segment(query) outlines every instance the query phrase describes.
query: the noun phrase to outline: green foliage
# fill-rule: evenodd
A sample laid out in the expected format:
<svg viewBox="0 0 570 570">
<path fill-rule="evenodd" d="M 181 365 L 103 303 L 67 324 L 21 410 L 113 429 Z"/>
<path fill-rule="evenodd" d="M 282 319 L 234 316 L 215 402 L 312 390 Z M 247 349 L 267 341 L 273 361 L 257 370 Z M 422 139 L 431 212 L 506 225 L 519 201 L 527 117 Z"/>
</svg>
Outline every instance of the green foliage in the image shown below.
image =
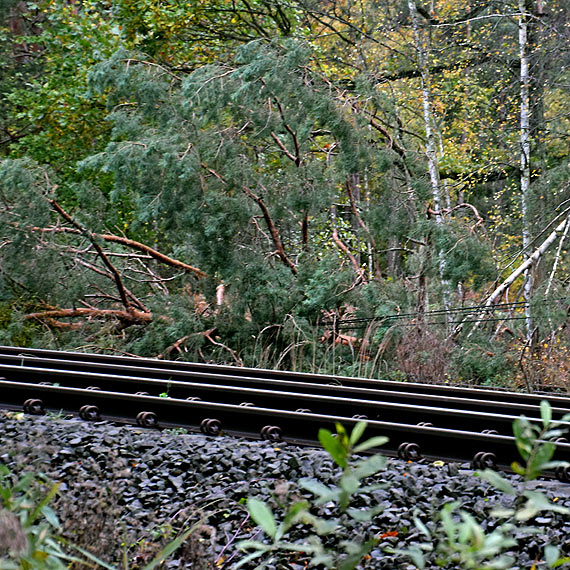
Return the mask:
<svg viewBox="0 0 570 570">
<path fill-rule="evenodd" d="M 551 461 L 556 449 L 556 444 L 552 440 L 562 436 L 567 430 L 566 423 L 570 421 L 570 413 L 563 416 L 560 421 L 552 421 L 552 410 L 548 401 L 543 400 L 540 407 L 541 412 L 542 426 L 533 423 L 523 415 L 513 423 L 513 431 L 518 451 L 525 463 L 524 467 L 515 462 L 511 466 L 514 471 L 524 477 L 526 481 L 535 479 L 542 471 L 560 466 L 565 462 Z"/>
<path fill-rule="evenodd" d="M 466 284 L 476 290 L 486 282 L 493 281 L 496 277 L 496 267 L 489 247 L 474 234 L 467 225 L 470 222 L 474 224 L 471 220 L 461 220 L 462 223 L 450 224 L 436 234 L 436 242 L 444 253 L 446 264 L 443 275 L 453 287 L 457 287 L 458 283 Z"/>
<path fill-rule="evenodd" d="M 5 465 L 0 465 L 0 567 L 4 570 L 63 570 L 70 567 L 70 563 L 76 563 L 89 568 L 104 568 L 108 570 L 118 570 L 82 548 L 69 543 L 58 536 L 61 525 L 55 512 L 49 504 L 58 492 L 59 484 L 52 484 L 46 476 L 28 473 L 16 478 Z M 162 565 L 187 539 L 194 531 L 202 525 L 202 521 L 185 530 L 167 544 L 142 570 L 151 570 Z M 69 551 L 78 551 L 82 558 L 71 555 Z M 128 570 L 129 566 L 126 559 L 122 568 Z"/>
<path fill-rule="evenodd" d="M 536 102 L 531 184 L 528 221 L 521 218 L 517 130 L 519 95 L 509 78 L 519 48 L 517 27 L 500 19 L 495 5 L 485 4 L 468 32 L 461 26 L 442 27 L 422 22 L 432 41 L 430 93 L 438 152 L 442 224 L 434 222 L 432 189 L 425 161 L 425 131 L 413 34 L 403 34 L 400 3 L 388 1 L 384 10 L 367 1 L 343 6 L 262 0 L 193 2 L 144 0 L 4 2 L 0 6 L 0 56 L 5 65 L 0 80 L 0 151 L 5 158 L 0 171 L 0 221 L 7 234 L 0 244 L 1 266 L 0 298 L 27 307 L 123 309 L 118 294 L 86 239 L 66 232 L 71 229 L 45 199 L 56 199 L 90 231 L 123 235 L 197 267 L 207 275 L 201 281 L 144 259 L 128 262 L 134 251 L 117 245 L 103 244 L 132 294 L 152 308 L 152 323 L 144 329 L 109 319 L 92 319 L 75 328 L 68 322 L 42 319 L 25 342 L 74 347 L 86 344 L 157 356 L 182 337 L 189 337 L 180 357 L 224 361 L 234 350 L 233 360 L 300 369 L 376 374 L 379 368 L 398 376 L 398 347 L 405 351 L 412 314 L 398 331 L 364 331 L 366 350 L 331 346 L 317 327 L 325 315 L 357 314 L 359 318 L 441 308 L 445 289 L 452 305 L 478 304 L 493 281 L 516 265 L 523 222 L 538 242 L 555 215 L 563 215 L 568 194 L 563 81 L 568 65 L 539 65 L 548 52 L 566 59 L 563 12 L 559 0 L 549 2 L 549 33 L 540 19 L 531 23 L 539 37 L 533 70 Z M 542 257 L 532 311 L 542 339 L 563 324 L 565 307 L 537 301 L 540 293 L 563 297 L 568 268 L 561 245 L 554 276 L 546 278 L 555 261 L 557 245 Z M 517 374 L 504 356 L 510 339 L 500 339 L 490 328 L 483 333 L 496 346 L 490 359 L 459 345 L 454 357 L 461 379 L 503 385 Z M 161 304 L 183 305 L 189 289 L 214 306 L 215 289 L 223 281 L 231 300 L 213 316 L 164 324 L 168 312 Z M 445 1 L 433 5 L 442 21 L 461 22 L 468 15 L 464 5 Z M 279 327 L 290 319 L 303 323 L 303 339 L 266 334 L 267 327 Z M 220 342 L 232 351 L 204 346 L 200 330 L 218 329 Z M 511 55 L 488 66 L 488 56 L 498 51 Z M 523 320 L 509 321 L 515 339 Z M 158 336 L 161 327 L 169 331 L 163 343 Z M 510 290 L 511 300 L 518 300 L 517 285 Z"/>
<path fill-rule="evenodd" d="M 360 542 L 349 540 L 338 541 L 338 547 L 330 548 L 324 544 L 321 537 L 333 534 L 339 525 L 335 519 L 328 520 L 310 514 L 311 502 L 304 500 L 295 502 L 284 511 L 282 522 L 277 523 L 275 515 L 268 504 L 258 499 L 249 498 L 247 504 L 252 519 L 259 525 L 271 541 L 267 543 L 259 541 L 242 541 L 237 546 L 244 550 L 254 550 L 237 564 L 236 569 L 254 560 L 263 558 L 258 568 L 264 568 L 277 560 L 279 552 L 303 552 L 309 555 L 311 565 L 320 565 L 337 570 L 353 570 L 378 542 L 375 538 Z M 353 454 L 381 446 L 386 442 L 388 438 L 377 436 L 358 444 L 366 427 L 366 422 L 357 422 L 349 436 L 342 424 L 336 424 L 336 437 L 328 430 L 322 428 L 319 432 L 319 440 L 332 459 L 343 470 L 336 487 L 328 487 L 317 480 L 305 479 L 300 481 L 301 487 L 315 495 L 314 505 L 321 505 L 333 501 L 339 509 L 358 521 L 369 521 L 382 510 L 379 506 L 363 510 L 350 507 L 350 502 L 360 494 L 384 487 L 384 485 L 360 485 L 364 480 L 385 468 L 386 460 L 383 456 L 375 455 L 352 462 Z M 293 526 L 300 523 L 312 526 L 317 534 L 310 537 L 308 543 L 288 542 L 283 538 Z"/>
<path fill-rule="evenodd" d="M 487 469 L 480 473 L 483 478 L 513 501 L 513 508 L 495 507 L 489 512 L 494 521 L 480 521 L 457 501 L 445 505 L 437 515 L 436 524 L 429 527 L 425 524 L 425 515 L 418 511 L 413 512 L 413 519 L 416 527 L 425 540 L 405 550 L 386 548 L 389 552 L 408 558 L 421 570 L 427 567 L 427 556 L 439 567 L 452 567 L 483 570 L 507 570 L 516 562 L 510 551 L 518 544 L 521 537 L 540 533 L 542 529 L 532 526 L 520 526 L 544 511 L 570 515 L 570 509 L 556 505 L 540 492 L 526 489 L 524 485 L 544 471 L 568 463 L 551 461 L 554 444 L 547 440 L 559 437 L 570 415 L 565 416 L 559 421 L 552 421 L 552 410 L 547 401 L 540 404 L 542 425 L 533 424 L 523 417 L 515 421 L 513 428 L 517 447 L 525 464 L 524 468 L 513 465 L 524 477 L 522 489 L 518 488 L 497 472 Z M 320 538 L 338 530 L 338 520 L 317 518 L 310 513 L 311 506 L 333 503 L 358 522 L 371 521 L 380 511 L 381 506 L 372 506 L 363 510 L 349 507 L 352 500 L 360 493 L 383 487 L 383 485 L 362 486 L 360 482 L 384 469 L 385 459 L 377 454 L 353 463 L 352 454 L 381 446 L 387 438 L 375 437 L 358 444 L 366 426 L 365 422 L 358 422 L 349 435 L 342 425 L 336 424 L 336 434 L 324 429 L 319 430 L 319 440 L 332 459 L 342 471 L 337 486 L 329 487 L 316 480 L 310 479 L 300 480 L 301 487 L 315 495 L 313 503 L 307 500 L 297 501 L 285 509 L 279 518 L 267 503 L 255 498 L 248 499 L 248 509 L 252 519 L 259 525 L 269 541 L 244 541 L 238 545 L 241 549 L 253 551 L 242 559 L 236 567 L 241 567 L 256 559 L 259 568 L 264 568 L 279 560 L 279 553 L 305 552 L 311 565 L 320 564 L 328 568 L 354 569 L 377 542 L 374 538 L 360 543 L 347 541 L 326 548 Z M 558 546 L 546 545 L 543 557 L 548 568 L 555 568 L 570 563 L 570 558 L 561 556 Z M 312 526 L 316 534 L 310 536 L 304 541 L 289 542 L 284 539 L 288 531 L 298 523 Z"/>
<path fill-rule="evenodd" d="M 46 478 L 29 473 L 16 480 L 6 466 L 0 464 L 0 535 L 4 538 L 0 547 L 0 555 L 7 555 L 7 558 L 0 558 L 0 565 L 7 570 L 49 570 L 62 570 L 68 567 L 67 560 L 75 560 L 64 553 L 56 534 L 60 526 L 59 520 L 49 504 L 57 493 L 59 485 L 50 484 Z M 43 490 L 47 484 L 48 491 Z"/>
<path fill-rule="evenodd" d="M 507 386 L 513 370 L 512 360 L 513 356 L 501 344 L 488 342 L 481 334 L 480 338 L 475 338 L 468 343 L 461 344 L 452 351 L 450 367 L 453 372 L 452 378 L 462 382 L 466 381 L 485 386 Z"/>
<path fill-rule="evenodd" d="M 12 124 L 8 127 L 15 131 L 23 131 L 26 135 L 11 145 L 12 156 L 28 156 L 43 164 L 49 164 L 60 171 L 66 178 L 76 178 L 75 161 L 96 149 L 109 130 L 104 121 L 104 106 L 101 98 L 91 98 L 87 96 L 85 87 L 88 71 L 95 62 L 109 56 L 117 46 L 117 36 L 110 21 L 108 9 L 101 3 L 89 1 L 74 6 L 59 0 L 45 0 L 38 2 L 24 2 L 19 5 L 23 11 L 21 19 L 36 22 L 23 36 L 12 41 L 31 45 L 35 55 L 36 72 L 27 77 L 25 85 L 15 85 L 7 95 L 7 101 L 12 105 Z"/>
<path fill-rule="evenodd" d="M 498 519 L 506 519 L 489 532 L 472 515 L 461 508 L 458 502 L 445 505 L 439 514 L 439 526 L 431 533 L 416 515 L 415 523 L 417 527 L 429 541 L 412 549 L 397 552 L 412 559 L 419 568 L 425 568 L 425 552 L 435 551 L 438 565 L 444 566 L 452 562 L 462 568 L 485 569 L 508 569 L 515 563 L 515 558 L 505 553 L 517 544 L 522 535 L 540 534 L 541 529 L 536 527 L 522 527 L 520 523 L 525 523 L 544 511 L 570 515 L 570 509 L 556 505 L 540 492 L 526 489 L 525 484 L 539 476 L 542 472 L 568 463 L 551 460 L 556 446 L 549 440 L 560 436 L 565 430 L 561 429 L 570 418 L 570 413 L 558 421 L 552 421 L 552 410 L 548 401 L 542 401 L 540 406 L 542 425 L 534 424 L 523 416 L 513 422 L 516 447 L 524 462 L 524 467 L 515 462 L 512 466 L 513 470 L 524 477 L 523 487 L 519 490 L 498 473 L 488 468 L 479 474 L 498 490 L 512 498 L 513 508 L 494 506 L 489 515 Z M 558 546 L 547 545 L 544 554 L 548 568 L 554 568 L 570 562 L 570 558 L 560 556 Z"/>
</svg>

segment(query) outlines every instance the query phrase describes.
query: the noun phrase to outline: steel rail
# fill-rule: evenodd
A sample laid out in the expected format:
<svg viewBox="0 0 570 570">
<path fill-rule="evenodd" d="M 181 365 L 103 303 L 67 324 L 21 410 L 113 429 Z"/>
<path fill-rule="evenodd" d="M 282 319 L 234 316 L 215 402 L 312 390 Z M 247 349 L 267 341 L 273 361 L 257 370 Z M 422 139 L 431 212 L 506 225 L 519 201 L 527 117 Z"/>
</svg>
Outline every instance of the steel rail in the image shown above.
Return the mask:
<svg viewBox="0 0 570 570">
<path fill-rule="evenodd" d="M 423 455 L 464 460 L 471 459 L 476 467 L 508 464 L 514 453 L 514 441 L 509 435 L 512 423 L 521 413 L 538 420 L 540 401 L 545 397 L 535 395 L 376 380 L 293 373 L 122 357 L 53 351 L 0 347 L 0 374 L 7 378 L 0 385 L 0 405 L 22 406 L 30 413 L 47 408 L 71 411 L 78 408 L 83 419 L 98 419 L 101 414 L 98 404 L 88 403 L 101 400 L 105 413 L 119 419 L 126 414 L 137 418 L 140 425 L 150 427 L 156 425 L 158 416 L 181 425 L 199 426 L 207 432 L 220 432 L 222 424 L 234 431 L 244 430 L 249 435 L 258 431 L 267 439 L 278 438 L 282 432 L 297 440 L 306 438 L 310 426 L 316 432 L 315 422 L 340 422 L 350 425 L 362 418 L 379 429 L 381 425 L 397 437 L 393 438 L 400 457 L 414 459 Z M 570 398 L 549 395 L 555 421 L 570 411 Z M 199 414 L 215 411 L 217 417 L 182 417 L 180 409 Z M 570 459 L 564 439 L 557 442 L 561 459 Z M 268 416 L 278 418 L 282 425 L 257 425 Z M 557 475 L 561 480 L 570 480 L 570 469 L 563 468 Z M 133 402 L 141 403 L 148 402 L 148 409 L 135 410 Z M 509 441 L 513 449 L 508 453 L 505 441 Z M 487 448 L 480 448 L 482 435 Z M 39 395 L 49 396 L 47 403 Z M 60 394 L 60 403 L 53 395 Z"/>
<path fill-rule="evenodd" d="M 404 416 L 407 423 L 430 423 L 437 427 L 453 429 L 459 425 L 472 431 L 492 430 L 505 435 L 510 434 L 512 423 L 517 417 L 514 413 L 529 415 L 537 420 L 540 415 L 538 406 L 455 398 L 443 398 L 436 396 L 417 396 L 407 393 L 398 394 L 390 391 L 370 390 L 332 386 L 318 386 L 316 393 L 311 391 L 312 385 L 305 385 L 310 391 L 300 392 L 301 383 L 291 383 L 285 388 L 275 384 L 282 381 L 259 382 L 255 388 L 223 384 L 224 377 L 216 374 L 214 378 L 202 374 L 203 382 L 189 382 L 166 379 L 158 379 L 46 368 L 0 365 L 0 372 L 7 380 L 28 383 L 50 382 L 69 387 L 99 389 L 130 394 L 144 392 L 151 395 L 183 399 L 192 398 L 231 404 L 287 409 L 292 411 L 300 409 L 317 413 L 330 413 L 350 417 L 357 416 L 363 419 L 395 421 Z M 570 411 L 570 401 L 567 408 L 553 407 L 553 419 L 559 419 Z"/>
<path fill-rule="evenodd" d="M 42 362 L 54 368 L 66 368 L 72 370 L 91 372 L 102 371 L 106 366 L 112 374 L 128 373 L 128 368 L 134 368 L 137 374 L 143 374 L 148 377 L 161 377 L 166 371 L 173 376 L 186 375 L 191 380 L 191 373 L 216 374 L 224 376 L 226 383 L 231 382 L 239 386 L 243 379 L 251 383 L 255 379 L 309 383 L 313 385 L 327 385 L 332 384 L 349 388 L 361 388 L 391 390 L 402 393 L 407 392 L 416 395 L 437 395 L 445 397 L 456 397 L 486 400 L 490 398 L 498 402 L 538 405 L 545 396 L 542 395 L 476 388 L 470 388 L 375 379 L 318 374 L 302 373 L 198 363 L 84 353 L 0 346 L 0 363 L 27 366 Z M 570 396 L 548 395 L 548 399 L 555 405 L 558 401 L 561 407 L 568 406 Z"/>
<path fill-rule="evenodd" d="M 284 410 L 279 408 L 251 407 L 216 402 L 196 401 L 106 391 L 33 384 L 0 380 L 0 405 L 14 409 L 24 404 L 25 412 L 41 415 L 47 411 L 59 413 L 78 413 L 83 419 L 94 421 L 107 420 L 129 422 L 150 428 L 176 426 L 199 427 L 203 433 L 215 436 L 224 432 L 240 434 L 260 434 L 263 438 L 279 445 L 289 442 L 315 443 L 318 427 L 332 427 L 337 421 L 349 428 L 356 424 L 360 419 L 332 414 L 322 414 Z M 396 454 L 405 459 L 414 460 L 424 457 L 458 461 L 473 461 L 475 468 L 507 466 L 517 458 L 515 441 L 512 436 L 480 433 L 462 429 L 450 429 L 368 419 L 367 436 L 386 435 L 390 441 L 381 451 Z M 556 459 L 570 459 L 570 443 L 557 442 Z M 567 470 L 561 473 L 561 480 L 570 480 L 570 474 Z"/>
<path fill-rule="evenodd" d="M 487 397 L 483 399 L 475 399 L 471 393 L 467 399 L 463 390 L 446 389 L 445 395 L 419 394 L 407 391 L 398 391 L 391 385 L 386 389 L 385 383 L 379 382 L 368 384 L 366 388 L 310 383 L 297 380 L 280 380 L 251 377 L 237 377 L 229 375 L 206 372 L 180 371 L 168 371 L 155 368 L 138 367 L 118 365 L 113 367 L 100 363 L 82 363 L 78 367 L 75 361 L 43 358 L 34 358 L 21 362 L 17 356 L 8 356 L 1 360 L 14 364 L 0 364 L 0 372 L 12 379 L 22 379 L 30 382 L 41 375 L 47 381 L 52 376 L 59 374 L 64 375 L 64 371 L 75 372 L 79 369 L 87 378 L 91 374 L 90 385 L 97 384 L 97 378 L 101 378 L 105 388 L 113 388 L 117 381 L 116 376 L 131 376 L 136 373 L 141 380 L 153 378 L 164 382 L 156 385 L 157 395 L 179 386 L 176 381 L 195 385 L 198 391 L 208 390 L 203 384 L 213 384 L 217 390 L 220 386 L 248 388 L 257 388 L 346 397 L 377 400 L 387 402 L 404 402 L 411 406 L 420 406 L 424 405 L 453 407 L 459 409 L 496 413 L 538 415 L 540 402 L 545 397 L 521 398 L 519 402 L 513 401 L 505 401 L 493 391 L 478 391 L 478 395 Z M 550 396 L 548 398 L 553 407 L 555 419 L 570 411 L 570 398 Z M 108 386 L 105 380 L 111 370 L 113 375 Z M 397 386 L 407 386 L 401 382 Z M 142 386 L 139 390 L 148 390 Z M 61 367 L 61 372 L 55 373 Z"/>
<path fill-rule="evenodd" d="M 408 423 L 429 423 L 438 427 L 453 429 L 459 425 L 472 431 L 487 429 L 506 435 L 510 433 L 512 424 L 516 417 L 500 403 L 498 409 L 489 402 L 476 406 L 473 400 L 464 400 L 465 406 L 457 408 L 451 407 L 450 402 L 438 402 L 439 406 L 425 397 L 405 402 L 358 398 L 354 391 L 349 389 L 326 395 L 261 388 L 246 388 L 213 383 L 191 383 L 150 379 L 128 376 L 119 376 L 36 368 L 8 367 L 0 364 L 0 372 L 10 381 L 19 381 L 38 384 L 40 380 L 66 386 L 85 389 L 89 388 L 129 394 L 145 392 L 150 395 L 183 399 L 193 398 L 229 404 L 277 408 L 293 411 L 301 409 L 312 412 L 388 421 L 398 421 L 403 415 Z M 556 420 L 566 413 L 570 413 L 570 409 L 554 408 L 553 413 Z M 529 406 L 519 406 L 525 412 L 532 412 L 538 421 L 539 409 Z M 379 398 L 378 392 L 372 392 L 373 397 Z"/>
</svg>

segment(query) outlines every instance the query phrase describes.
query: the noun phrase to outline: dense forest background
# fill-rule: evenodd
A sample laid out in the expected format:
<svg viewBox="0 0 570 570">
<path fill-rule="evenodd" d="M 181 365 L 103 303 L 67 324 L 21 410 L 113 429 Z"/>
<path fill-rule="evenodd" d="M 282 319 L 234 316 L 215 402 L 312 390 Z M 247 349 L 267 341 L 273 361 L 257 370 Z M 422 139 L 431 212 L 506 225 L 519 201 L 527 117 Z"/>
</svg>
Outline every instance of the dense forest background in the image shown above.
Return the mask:
<svg viewBox="0 0 570 570">
<path fill-rule="evenodd" d="M 177 0 L 37 0 L 0 0 L 0 344 L 120 353 L 373 377 L 537 389 L 570 386 L 568 310 L 570 206 L 569 165 L 570 6 L 567 0 Z"/>
</svg>

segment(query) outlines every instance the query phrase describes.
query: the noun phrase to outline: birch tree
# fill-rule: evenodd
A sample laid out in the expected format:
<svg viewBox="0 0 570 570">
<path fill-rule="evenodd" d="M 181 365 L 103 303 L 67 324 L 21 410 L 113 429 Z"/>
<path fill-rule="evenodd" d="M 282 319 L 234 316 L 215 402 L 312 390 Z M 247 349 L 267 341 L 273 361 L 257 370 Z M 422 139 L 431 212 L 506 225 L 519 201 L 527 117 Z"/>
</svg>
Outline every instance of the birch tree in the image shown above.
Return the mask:
<svg viewBox="0 0 570 570">
<path fill-rule="evenodd" d="M 430 48 L 429 35 L 421 32 L 418 11 L 414 0 L 407 0 L 413 29 L 415 45 L 421 77 L 421 93 L 426 146 L 425 150 L 427 159 L 434 210 L 434 218 L 437 226 L 441 227 L 444 223 L 441 205 L 442 199 L 437 154 L 437 141 L 432 103 L 431 86 L 429 67 Z M 451 304 L 451 294 L 449 282 L 445 278 L 446 262 L 444 253 L 438 246 L 436 252 L 442 289 L 444 308 L 449 311 Z M 448 321 L 452 319 L 448 313 Z"/>
<path fill-rule="evenodd" d="M 518 4 L 519 14 L 518 18 L 520 71 L 519 81 L 520 95 L 520 184 L 522 207 L 522 243 L 526 261 L 530 258 L 528 251 L 531 242 L 530 227 L 530 166 L 531 144 L 530 121 L 530 86 L 528 32 L 528 13 L 526 0 L 519 0 Z M 533 279 L 532 264 L 528 264 L 524 272 L 524 290 L 527 341 L 531 336 L 533 327 L 530 300 L 533 288 Z"/>
</svg>

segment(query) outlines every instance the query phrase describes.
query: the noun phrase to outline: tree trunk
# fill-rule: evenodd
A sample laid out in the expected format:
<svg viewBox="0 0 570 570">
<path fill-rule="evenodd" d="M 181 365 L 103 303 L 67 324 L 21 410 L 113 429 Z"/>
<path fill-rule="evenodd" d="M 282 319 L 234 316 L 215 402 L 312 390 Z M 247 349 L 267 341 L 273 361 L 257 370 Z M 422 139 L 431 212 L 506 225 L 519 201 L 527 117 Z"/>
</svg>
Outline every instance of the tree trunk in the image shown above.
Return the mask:
<svg viewBox="0 0 570 570">
<path fill-rule="evenodd" d="M 519 79 L 520 93 L 520 181 L 522 208 L 522 243 L 526 259 L 529 259 L 528 249 L 531 242 L 529 205 L 530 207 L 530 155 L 531 145 L 530 122 L 530 96 L 529 89 L 530 85 L 528 43 L 528 13 L 526 7 L 526 0 L 519 0 L 519 41 L 520 75 Z M 525 280 L 523 291 L 523 295 L 526 302 L 525 308 L 526 324 L 526 335 L 528 340 L 532 334 L 533 326 L 530 303 L 533 287 L 533 281 L 532 264 L 529 264 L 524 273 Z"/>
<path fill-rule="evenodd" d="M 436 137 L 434 131 L 434 122 L 431 97 L 431 85 L 429 69 L 429 38 L 425 46 L 420 32 L 418 11 L 414 0 L 408 0 L 408 4 L 413 27 L 415 44 L 421 75 L 421 86 L 424 124 L 426 139 L 426 153 L 432 193 L 432 199 L 436 213 L 434 217 L 436 224 L 441 227 L 444 222 L 441 212 L 441 193 L 438 162 L 437 156 Z M 448 323 L 451 319 L 449 311 L 451 294 L 449 282 L 444 277 L 446 266 L 446 262 L 443 251 L 438 247 L 436 252 L 442 290 L 443 301 L 447 316 Z"/>
</svg>

